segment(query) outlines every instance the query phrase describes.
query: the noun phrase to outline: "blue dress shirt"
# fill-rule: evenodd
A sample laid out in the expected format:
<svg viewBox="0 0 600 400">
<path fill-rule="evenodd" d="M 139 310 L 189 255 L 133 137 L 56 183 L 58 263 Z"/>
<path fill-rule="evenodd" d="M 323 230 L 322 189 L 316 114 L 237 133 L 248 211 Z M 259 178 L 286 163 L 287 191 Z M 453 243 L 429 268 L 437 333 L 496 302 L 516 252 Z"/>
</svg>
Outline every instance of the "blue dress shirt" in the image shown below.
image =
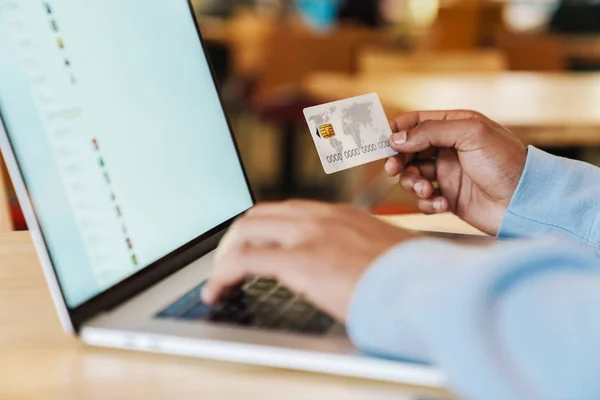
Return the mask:
<svg viewBox="0 0 600 400">
<path fill-rule="evenodd" d="M 349 312 L 348 331 L 356 346 L 370 354 L 401 359 L 411 359 L 433 363 L 445 371 L 451 389 L 465 399 L 506 400 L 517 399 L 566 400 L 600 399 L 600 237 L 600 169 L 588 164 L 555 157 L 530 146 L 525 170 L 501 226 L 499 237 L 507 239 L 488 246 L 469 246 L 433 239 L 419 239 L 396 247 L 377 260 L 365 274 L 356 290 Z"/>
</svg>

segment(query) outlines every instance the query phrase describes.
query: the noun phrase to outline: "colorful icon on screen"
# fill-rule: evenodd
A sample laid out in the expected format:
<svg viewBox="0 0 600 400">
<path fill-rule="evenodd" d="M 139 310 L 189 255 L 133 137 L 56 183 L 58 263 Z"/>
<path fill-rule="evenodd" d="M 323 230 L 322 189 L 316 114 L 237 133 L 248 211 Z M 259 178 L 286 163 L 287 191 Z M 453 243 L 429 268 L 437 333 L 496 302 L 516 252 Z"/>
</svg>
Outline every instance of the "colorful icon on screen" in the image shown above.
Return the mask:
<svg viewBox="0 0 600 400">
<path fill-rule="evenodd" d="M 137 267 L 139 263 L 133 248 L 133 244 L 131 239 L 129 236 L 122 209 L 117 201 L 117 196 L 114 190 L 105 160 L 100 149 L 100 145 L 97 138 L 92 138 L 92 144 L 93 148 L 97 154 L 97 161 L 101 172 L 108 187 L 108 193 L 113 204 L 116 216 L 121 227 L 124 238 L 133 266 Z"/>
</svg>

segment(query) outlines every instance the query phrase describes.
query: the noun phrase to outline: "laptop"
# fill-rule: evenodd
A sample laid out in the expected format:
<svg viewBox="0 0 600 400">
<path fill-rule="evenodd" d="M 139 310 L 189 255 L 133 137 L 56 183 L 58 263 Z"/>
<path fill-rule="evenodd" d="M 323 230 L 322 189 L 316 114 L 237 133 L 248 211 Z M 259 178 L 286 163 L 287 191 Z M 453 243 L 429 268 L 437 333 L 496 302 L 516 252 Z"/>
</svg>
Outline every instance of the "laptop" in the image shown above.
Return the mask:
<svg viewBox="0 0 600 400">
<path fill-rule="evenodd" d="M 232 297 L 213 308 L 202 303 L 199 294 L 212 266 L 214 250 L 232 222 L 255 204 L 253 195 L 222 105 L 191 5 L 185 0 L 89 0 L 34 0 L 28 1 L 0 0 L 0 85 L 1 147 L 64 329 L 88 345 L 163 353 L 438 387 L 445 383 L 442 373 L 429 365 L 381 359 L 362 354 L 351 344 L 341 324 L 273 280 L 249 279 Z"/>
</svg>

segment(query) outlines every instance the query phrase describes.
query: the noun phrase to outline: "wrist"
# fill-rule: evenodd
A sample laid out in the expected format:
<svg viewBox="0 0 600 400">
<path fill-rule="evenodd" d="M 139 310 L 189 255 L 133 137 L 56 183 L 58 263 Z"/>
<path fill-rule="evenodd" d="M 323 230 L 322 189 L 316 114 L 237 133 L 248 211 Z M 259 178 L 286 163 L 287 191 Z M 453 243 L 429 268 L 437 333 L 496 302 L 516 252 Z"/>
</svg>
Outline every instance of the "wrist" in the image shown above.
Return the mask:
<svg viewBox="0 0 600 400">
<path fill-rule="evenodd" d="M 499 166 L 495 170 L 501 173 L 502 178 L 496 182 L 492 188 L 481 185 L 485 194 L 483 195 L 489 199 L 484 200 L 480 209 L 475 212 L 468 211 L 465 220 L 477 228 L 491 236 L 497 236 L 500 232 L 502 228 L 502 224 L 518 189 L 525 173 L 528 159 L 529 149 L 524 147 L 523 150 L 515 153 L 510 161 L 507 165 Z M 473 216 L 472 221 L 468 220 L 471 215 Z"/>
</svg>

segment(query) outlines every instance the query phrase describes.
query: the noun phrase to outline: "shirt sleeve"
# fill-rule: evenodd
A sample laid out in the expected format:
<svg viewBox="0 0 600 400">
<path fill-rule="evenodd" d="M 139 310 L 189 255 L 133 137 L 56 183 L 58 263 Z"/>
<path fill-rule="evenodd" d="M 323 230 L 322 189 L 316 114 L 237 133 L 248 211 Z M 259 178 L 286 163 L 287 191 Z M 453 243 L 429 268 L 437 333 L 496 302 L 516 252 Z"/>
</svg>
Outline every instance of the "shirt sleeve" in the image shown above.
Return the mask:
<svg viewBox="0 0 600 400">
<path fill-rule="evenodd" d="M 600 263 L 598 258 L 586 248 L 554 239 L 522 240 L 499 243 L 486 246 L 468 246 L 432 239 L 420 239 L 399 246 L 383 256 L 366 272 L 357 288 L 350 308 L 347 329 L 352 340 L 358 348 L 369 354 L 395 359 L 432 363 L 444 371 L 451 389 L 464 398 L 498 400 L 523 399 L 599 399 L 600 392 Z"/>
<path fill-rule="evenodd" d="M 600 168 L 581 162 L 553 156 L 533 147 L 529 147 L 527 162 L 520 182 L 502 222 L 499 232 L 499 237 L 559 236 L 563 236 L 600 250 Z"/>
</svg>

